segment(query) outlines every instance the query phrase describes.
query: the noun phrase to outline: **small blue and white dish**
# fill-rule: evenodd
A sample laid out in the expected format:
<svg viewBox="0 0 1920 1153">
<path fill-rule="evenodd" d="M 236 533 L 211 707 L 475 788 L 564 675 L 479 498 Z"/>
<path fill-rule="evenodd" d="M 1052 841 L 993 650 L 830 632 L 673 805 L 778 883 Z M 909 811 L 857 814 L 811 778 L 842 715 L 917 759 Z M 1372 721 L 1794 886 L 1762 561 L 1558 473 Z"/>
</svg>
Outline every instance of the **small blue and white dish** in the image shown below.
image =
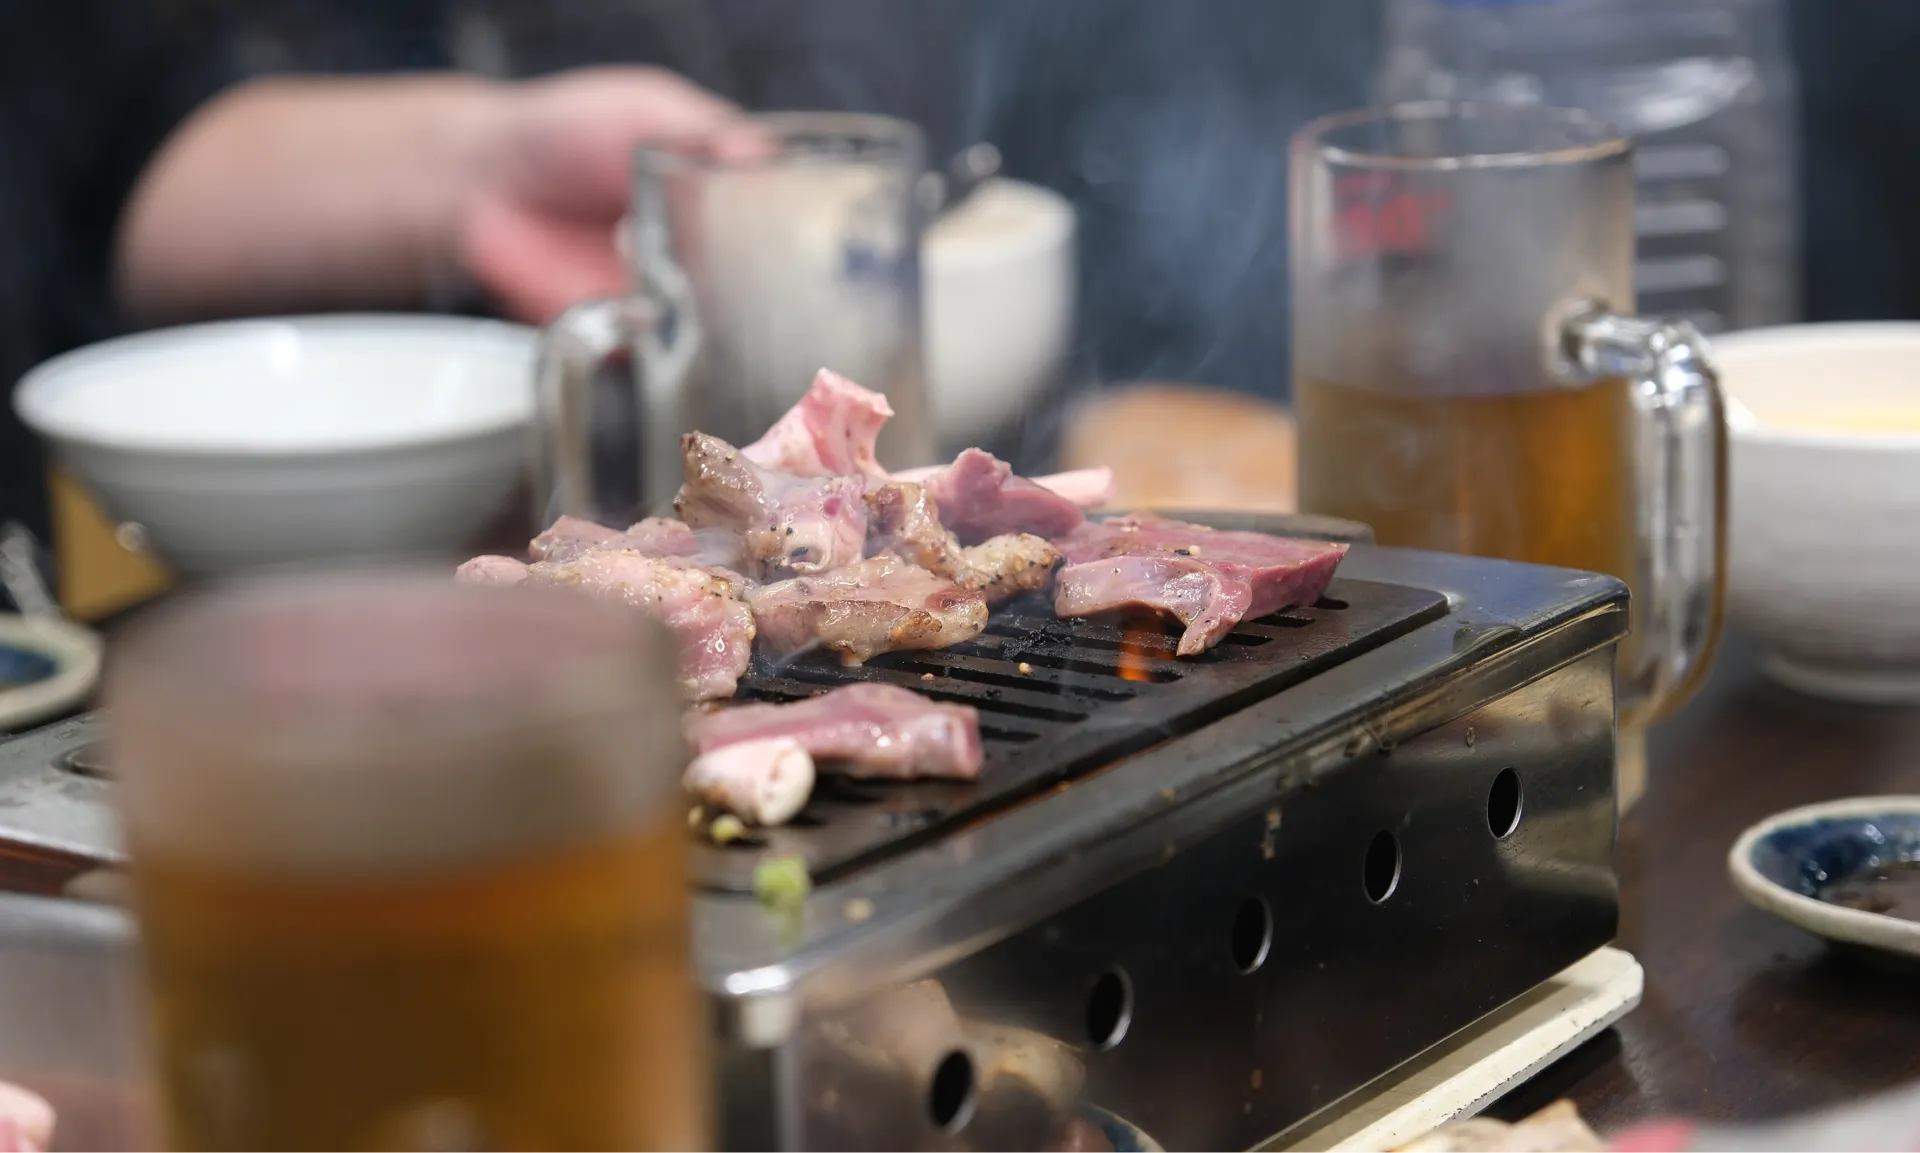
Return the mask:
<svg viewBox="0 0 1920 1153">
<path fill-rule="evenodd" d="M 0 615 L 0 735 L 42 721 L 80 705 L 94 688 L 100 676 L 102 645 L 98 635 L 79 625 L 53 618 Z"/>
<path fill-rule="evenodd" d="M 1920 959 L 1920 796 L 1857 797 L 1812 805 L 1775 815 L 1743 832 L 1729 855 L 1728 867 L 1734 885 L 1754 906 L 1837 944 Z"/>
</svg>

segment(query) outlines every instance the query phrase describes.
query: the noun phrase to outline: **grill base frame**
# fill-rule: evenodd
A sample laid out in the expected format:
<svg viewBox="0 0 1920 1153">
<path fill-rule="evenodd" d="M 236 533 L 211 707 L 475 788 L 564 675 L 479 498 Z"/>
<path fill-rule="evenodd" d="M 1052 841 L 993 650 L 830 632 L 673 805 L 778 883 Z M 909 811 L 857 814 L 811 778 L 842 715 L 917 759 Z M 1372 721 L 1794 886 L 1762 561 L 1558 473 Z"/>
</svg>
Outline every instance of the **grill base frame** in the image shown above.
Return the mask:
<svg viewBox="0 0 1920 1153">
<path fill-rule="evenodd" d="M 715 895 L 703 905 L 700 952 L 732 1050 L 725 1116 L 729 1148 L 965 1148 L 969 1133 L 944 1134 L 929 1120 L 927 1076 L 873 1085 L 829 1039 L 856 1013 L 915 980 L 939 979 L 963 1016 L 1041 1032 L 1082 1047 L 1086 1102 L 1122 1115 L 1169 1147 L 1246 1148 L 1307 1121 L 1610 941 L 1617 925 L 1614 651 L 1626 628 L 1626 589 L 1613 578 L 1492 561 L 1357 546 L 1343 573 L 1442 592 L 1447 614 L 1236 713 L 930 843 L 818 887 L 801 924 L 780 924 L 748 901 Z M 1093 979 L 1114 963 L 1127 968 L 1137 1004 L 1128 1036 L 1109 1051 L 1090 1044 L 1082 1020 Z M 1273 907 L 1276 945 L 1254 977 L 1233 970 L 1228 940 L 1235 906 L 1258 884 Z M 1361 887 L 1367 845 L 1383 827 L 1402 836 L 1402 888 L 1376 907 Z M 1503 841 L 1488 828 L 1490 779 L 1511 766 L 1521 779 L 1520 826 Z M 823 1108 L 822 1096 L 857 1083 L 868 1125 L 851 1130 Z M 1041 1148 L 1048 1134 L 994 1132 L 997 1147 Z M 1296 873 L 1313 879 L 1299 892 L 1271 887 Z"/>
</svg>

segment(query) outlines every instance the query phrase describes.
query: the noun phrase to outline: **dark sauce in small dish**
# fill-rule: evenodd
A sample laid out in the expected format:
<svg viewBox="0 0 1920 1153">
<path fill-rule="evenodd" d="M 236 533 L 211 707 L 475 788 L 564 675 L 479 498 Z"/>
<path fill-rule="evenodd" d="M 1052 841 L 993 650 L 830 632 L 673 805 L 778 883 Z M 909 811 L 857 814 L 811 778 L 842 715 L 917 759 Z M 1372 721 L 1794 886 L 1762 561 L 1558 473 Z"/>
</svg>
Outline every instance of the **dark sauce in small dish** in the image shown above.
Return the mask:
<svg viewBox="0 0 1920 1153">
<path fill-rule="evenodd" d="M 1829 904 L 1920 923 L 1920 859 L 1889 862 L 1875 862 L 1856 872 L 1836 879 L 1820 887 L 1814 895 Z"/>
</svg>

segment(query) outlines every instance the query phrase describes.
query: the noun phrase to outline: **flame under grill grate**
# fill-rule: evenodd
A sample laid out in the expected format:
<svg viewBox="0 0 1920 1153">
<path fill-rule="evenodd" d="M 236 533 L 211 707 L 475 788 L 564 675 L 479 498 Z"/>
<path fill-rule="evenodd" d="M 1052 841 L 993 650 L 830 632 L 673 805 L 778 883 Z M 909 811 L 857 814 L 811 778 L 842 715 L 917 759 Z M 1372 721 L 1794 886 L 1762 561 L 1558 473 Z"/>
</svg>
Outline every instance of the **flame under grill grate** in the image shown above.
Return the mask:
<svg viewBox="0 0 1920 1153">
<path fill-rule="evenodd" d="M 747 890 L 756 864 L 769 855 L 799 855 L 816 878 L 830 880 L 1146 748 L 1266 698 L 1445 613 L 1445 597 L 1429 590 L 1376 582 L 1336 580 L 1320 603 L 1240 624 L 1216 649 L 1196 659 L 1175 660 L 1176 625 L 1145 617 L 1121 623 L 1056 619 L 1043 601 L 1017 601 L 1000 609 L 976 640 L 944 650 L 886 654 L 860 667 L 845 667 L 825 655 L 773 667 L 756 659 L 736 700 L 795 700 L 858 681 L 884 681 L 979 710 L 986 762 L 978 782 L 869 782 L 822 775 L 808 808 L 786 827 L 761 831 L 723 847 L 702 843 L 694 861 L 696 879 L 713 888 Z"/>
</svg>

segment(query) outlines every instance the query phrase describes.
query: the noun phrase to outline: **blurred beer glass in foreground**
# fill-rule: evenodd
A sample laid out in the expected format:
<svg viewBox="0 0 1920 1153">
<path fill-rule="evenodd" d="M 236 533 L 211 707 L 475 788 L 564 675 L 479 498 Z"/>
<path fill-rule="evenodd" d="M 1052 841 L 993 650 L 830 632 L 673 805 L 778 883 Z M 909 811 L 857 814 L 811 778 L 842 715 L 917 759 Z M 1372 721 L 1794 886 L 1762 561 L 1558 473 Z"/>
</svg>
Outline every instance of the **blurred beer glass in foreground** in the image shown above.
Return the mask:
<svg viewBox="0 0 1920 1153">
<path fill-rule="evenodd" d="M 1687 322 L 1634 316 L 1634 177 L 1631 142 L 1582 112 L 1533 106 L 1426 103 L 1334 115 L 1306 126 L 1293 140 L 1290 209 L 1300 508 L 1370 523 L 1383 544 L 1519 560 L 1611 574 L 1631 586 L 1632 633 L 1618 653 L 1618 796 L 1629 805 L 1645 784 L 1645 726 L 1685 701 L 1706 669 L 1720 628 L 1725 538 L 1725 426 L 1720 393 L 1701 338 Z"/>
<path fill-rule="evenodd" d="M 129 639 L 110 678 L 110 731 L 141 924 L 168 1141 L 180 1149 L 695 1149 L 709 1147 L 711 1102 L 705 1020 L 691 965 L 677 686 L 668 646 L 643 617 L 561 594 L 456 586 L 445 576 L 367 576 L 266 583 L 172 610 Z"/>
</svg>

